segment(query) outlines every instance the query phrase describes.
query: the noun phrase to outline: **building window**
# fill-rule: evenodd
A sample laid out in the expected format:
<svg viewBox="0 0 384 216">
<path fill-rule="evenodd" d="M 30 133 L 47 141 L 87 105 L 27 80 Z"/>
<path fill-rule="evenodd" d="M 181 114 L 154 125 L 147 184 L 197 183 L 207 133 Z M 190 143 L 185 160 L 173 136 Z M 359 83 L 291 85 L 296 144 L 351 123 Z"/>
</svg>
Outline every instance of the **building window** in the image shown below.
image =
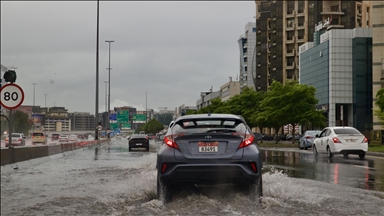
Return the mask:
<svg viewBox="0 0 384 216">
<path fill-rule="evenodd" d="M 252 28 L 252 32 L 256 32 L 256 28 Z"/>
</svg>

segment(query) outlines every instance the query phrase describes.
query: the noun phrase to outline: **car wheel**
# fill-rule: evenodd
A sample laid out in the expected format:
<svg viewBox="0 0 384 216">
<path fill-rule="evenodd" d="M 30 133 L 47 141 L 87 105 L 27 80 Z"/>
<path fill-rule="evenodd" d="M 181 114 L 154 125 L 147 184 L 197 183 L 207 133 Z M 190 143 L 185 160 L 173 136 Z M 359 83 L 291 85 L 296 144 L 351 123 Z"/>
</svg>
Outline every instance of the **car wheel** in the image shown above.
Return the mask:
<svg viewBox="0 0 384 216">
<path fill-rule="evenodd" d="M 313 155 L 316 156 L 318 155 L 317 149 L 315 145 L 313 145 Z"/>
<path fill-rule="evenodd" d="M 260 176 L 260 177 L 256 182 L 249 184 L 249 197 L 252 202 L 256 202 L 261 203 L 262 199 L 261 201 L 263 195 L 262 190 L 262 176 Z"/>
<path fill-rule="evenodd" d="M 302 149 L 301 144 L 301 142 L 299 142 L 298 147 L 300 149 Z"/>
<path fill-rule="evenodd" d="M 344 153 L 343 156 L 344 158 L 348 158 L 348 154 L 346 153 Z"/>
<path fill-rule="evenodd" d="M 158 176 L 157 178 L 157 193 L 158 199 L 164 203 L 165 204 L 171 201 L 171 193 L 170 186 L 162 182 Z"/>
<path fill-rule="evenodd" d="M 129 152 L 132 151 L 132 150 L 129 146 Z"/>
<path fill-rule="evenodd" d="M 331 158 L 333 157 L 333 153 L 331 151 L 329 147 L 327 147 L 327 155 L 330 159 Z"/>
<path fill-rule="evenodd" d="M 359 158 L 362 159 L 364 159 L 365 155 L 365 152 L 360 152 L 359 154 Z"/>
</svg>

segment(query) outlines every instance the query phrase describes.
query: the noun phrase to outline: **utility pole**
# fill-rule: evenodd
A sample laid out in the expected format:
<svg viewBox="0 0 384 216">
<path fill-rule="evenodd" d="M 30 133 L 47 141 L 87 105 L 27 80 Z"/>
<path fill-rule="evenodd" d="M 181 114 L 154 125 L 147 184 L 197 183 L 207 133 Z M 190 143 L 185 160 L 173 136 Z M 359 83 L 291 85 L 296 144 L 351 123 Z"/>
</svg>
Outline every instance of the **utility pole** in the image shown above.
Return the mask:
<svg viewBox="0 0 384 216">
<path fill-rule="evenodd" d="M 47 107 L 46 101 L 47 99 L 47 94 L 43 94 L 45 95 L 45 107 Z"/>
<path fill-rule="evenodd" d="M 147 110 L 147 91 L 146 94 L 146 124 L 148 122 L 147 119 L 148 119 Z"/>
<path fill-rule="evenodd" d="M 35 89 L 36 83 L 32 83 L 33 85 L 33 106 L 31 111 L 32 113 L 32 134 L 34 131 L 34 115 L 33 111 L 35 104 Z"/>
<path fill-rule="evenodd" d="M 99 133 L 98 129 L 99 117 L 98 110 L 99 102 L 98 98 L 99 100 L 99 0 L 97 0 L 97 24 L 96 43 L 96 87 L 95 106 L 95 140 L 98 140 L 99 138 Z"/>
<path fill-rule="evenodd" d="M 112 69 L 110 65 L 111 60 L 110 55 L 110 53 L 111 43 L 115 41 L 110 40 L 112 41 L 110 41 L 106 40 L 105 42 L 109 43 L 109 65 L 107 69 L 108 69 L 108 115 L 107 120 L 108 118 L 107 123 L 108 121 L 107 127 L 110 128 L 110 97 L 111 93 L 110 88 L 111 84 L 110 77 L 110 70 Z"/>
</svg>

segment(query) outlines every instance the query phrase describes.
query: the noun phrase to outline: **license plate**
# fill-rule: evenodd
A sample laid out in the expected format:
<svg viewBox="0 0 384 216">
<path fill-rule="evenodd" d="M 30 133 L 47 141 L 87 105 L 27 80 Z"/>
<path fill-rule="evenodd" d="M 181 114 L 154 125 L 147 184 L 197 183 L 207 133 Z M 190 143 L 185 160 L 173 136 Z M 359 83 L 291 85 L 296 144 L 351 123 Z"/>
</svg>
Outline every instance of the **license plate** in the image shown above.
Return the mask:
<svg viewBox="0 0 384 216">
<path fill-rule="evenodd" d="M 199 147 L 199 152 L 218 152 L 218 142 L 200 142 L 198 143 Z"/>
<path fill-rule="evenodd" d="M 136 143 L 136 145 L 142 145 L 142 143 Z"/>
</svg>

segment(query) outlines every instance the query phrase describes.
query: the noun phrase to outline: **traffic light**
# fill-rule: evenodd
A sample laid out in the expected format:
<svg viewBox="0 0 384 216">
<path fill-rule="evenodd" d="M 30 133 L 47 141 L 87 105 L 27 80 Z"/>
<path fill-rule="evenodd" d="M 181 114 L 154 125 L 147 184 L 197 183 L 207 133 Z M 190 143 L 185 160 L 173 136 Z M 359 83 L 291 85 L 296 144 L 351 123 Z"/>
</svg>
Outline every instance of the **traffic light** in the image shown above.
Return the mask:
<svg viewBox="0 0 384 216">
<path fill-rule="evenodd" d="M 16 72 L 12 70 L 9 70 L 5 72 L 3 77 L 6 83 L 7 82 L 14 83 L 16 81 L 17 75 L 16 77 Z"/>
</svg>

